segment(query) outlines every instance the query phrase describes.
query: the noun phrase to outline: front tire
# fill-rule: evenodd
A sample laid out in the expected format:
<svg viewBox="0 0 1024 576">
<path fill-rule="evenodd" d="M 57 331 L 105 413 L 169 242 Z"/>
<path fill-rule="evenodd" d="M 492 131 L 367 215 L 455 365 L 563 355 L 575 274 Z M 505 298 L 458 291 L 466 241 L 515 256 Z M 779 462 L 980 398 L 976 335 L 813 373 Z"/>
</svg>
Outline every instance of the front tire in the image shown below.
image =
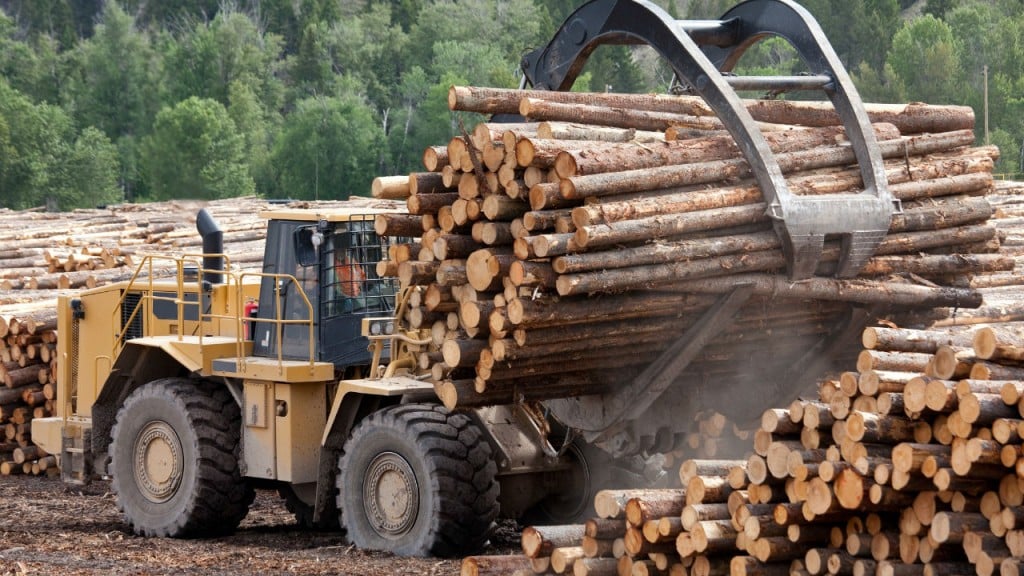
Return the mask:
<svg viewBox="0 0 1024 576">
<path fill-rule="evenodd" d="M 403 556 L 450 556 L 474 551 L 485 543 L 498 512 L 496 470 L 489 445 L 476 424 L 464 414 L 454 414 L 439 406 L 427 404 L 405 404 L 385 408 L 367 417 L 354 429 L 340 460 L 338 478 L 338 502 L 344 527 L 351 542 L 363 549 L 387 550 Z"/>
<path fill-rule="evenodd" d="M 239 467 L 240 425 L 240 409 L 227 391 L 221 387 L 203 386 L 184 378 L 166 378 L 149 383 L 132 392 L 118 412 L 110 448 L 113 491 L 117 494 L 118 505 L 135 533 L 146 536 L 183 537 L 231 533 L 245 516 L 254 497 L 254 490 L 241 476 Z"/>
<path fill-rule="evenodd" d="M 649 485 L 648 481 L 638 474 L 625 468 L 605 451 L 580 439 L 576 439 L 570 446 L 566 456 L 573 462 L 570 474 L 563 482 L 560 489 L 548 495 L 530 509 L 519 519 L 520 523 L 527 525 L 546 525 L 579 524 L 597 515 L 594 506 L 595 495 L 601 490 L 626 486 L 637 487 L 645 487 Z"/>
</svg>

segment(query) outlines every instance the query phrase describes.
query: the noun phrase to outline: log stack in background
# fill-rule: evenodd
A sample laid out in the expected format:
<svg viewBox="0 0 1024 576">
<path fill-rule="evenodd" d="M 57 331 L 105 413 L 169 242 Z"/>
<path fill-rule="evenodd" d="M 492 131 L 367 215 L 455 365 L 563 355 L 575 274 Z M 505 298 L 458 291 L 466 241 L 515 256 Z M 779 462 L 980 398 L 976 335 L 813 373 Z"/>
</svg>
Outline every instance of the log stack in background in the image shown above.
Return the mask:
<svg viewBox="0 0 1024 576">
<path fill-rule="evenodd" d="M 614 391 L 652 361 L 722 295 L 742 284 L 753 285 L 754 295 L 724 331 L 708 344 L 664 398 L 696 398 L 711 408 L 745 403 L 750 375 L 769 381 L 797 373 L 812 380 L 821 372 L 795 362 L 848 318 L 854 304 L 883 312 L 980 305 L 982 300 L 967 279 L 1013 269 L 1014 260 L 998 254 L 997 229 L 988 222 L 994 211 L 984 196 L 991 189 L 992 147 L 973 147 L 973 113 L 966 107 L 868 105 L 893 195 L 904 203 L 876 255 L 856 279 L 815 278 L 795 283 L 787 280 L 781 246 L 766 216 L 764 200 L 734 142 L 699 98 L 560 93 L 453 87 L 449 95 L 450 108 L 485 113 L 522 112 L 532 124 L 480 124 L 470 134 L 424 152 L 426 171 L 408 176 L 408 217 L 379 216 L 378 233 L 419 236 L 419 245 L 395 252 L 391 270 L 407 286 L 421 287 L 404 319 L 413 327 L 431 328 L 435 347 L 421 355 L 420 367 L 431 372 L 440 398 L 451 408 Z M 749 108 L 766 135 L 795 194 L 819 194 L 857 190 L 861 177 L 834 114 L 816 104 L 750 101 Z M 827 243 L 819 273 L 829 274 L 838 258 L 838 243 Z M 402 195 L 401 179 L 392 179 L 389 198 Z"/>
<path fill-rule="evenodd" d="M 0 295 L 0 306 L 46 302 L 56 293 L 50 290 L 88 288 L 128 279 L 143 254 L 180 254 L 201 252 L 202 241 L 195 227 L 195 216 L 201 208 L 206 208 L 222 228 L 231 261 L 241 269 L 259 270 L 263 257 L 266 222 L 258 216 L 259 212 L 274 208 L 274 204 L 255 197 L 241 197 L 210 202 L 176 201 L 142 204 L 119 204 L 93 209 L 81 209 L 70 212 L 46 212 L 41 209 L 17 211 L 0 209 Z M 290 207 L 332 207 L 336 205 L 395 208 L 392 202 L 354 197 L 351 201 L 293 202 Z"/>
<path fill-rule="evenodd" d="M 31 419 L 53 415 L 56 390 L 56 296 L 129 279 L 145 254 L 179 255 L 200 253 L 202 241 L 195 227 L 195 216 L 202 207 L 208 210 L 224 231 L 225 249 L 235 269 L 259 271 L 262 263 L 266 225 L 258 212 L 275 207 L 270 202 L 252 197 L 207 202 L 178 201 L 146 204 L 123 204 L 56 214 L 38 210 L 0 210 L 0 392 L 0 475 L 21 473 L 52 474 L 57 472 L 55 457 L 40 453 L 31 441 Z M 370 208 L 396 208 L 396 203 L 365 198 L 342 202 L 294 202 L 289 207 L 311 207 L 364 206 Z M 173 276 L 174 270 L 169 261 L 163 266 L 156 260 L 153 272 L 158 276 Z"/>
</svg>

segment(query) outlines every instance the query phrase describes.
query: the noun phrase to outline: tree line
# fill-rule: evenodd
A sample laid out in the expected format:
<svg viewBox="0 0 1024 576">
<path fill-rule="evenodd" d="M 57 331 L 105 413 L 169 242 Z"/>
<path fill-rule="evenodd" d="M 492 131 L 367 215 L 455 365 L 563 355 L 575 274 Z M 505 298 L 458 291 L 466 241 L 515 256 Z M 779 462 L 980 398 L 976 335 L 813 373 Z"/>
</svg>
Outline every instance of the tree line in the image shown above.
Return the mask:
<svg viewBox="0 0 1024 576">
<path fill-rule="evenodd" d="M 480 118 L 448 112 L 446 96 L 450 84 L 517 87 L 519 58 L 530 49 L 543 45 L 581 0 L 161 0 L 0 0 L 0 207 L 66 209 L 118 202 L 189 198 L 208 199 L 257 194 L 270 198 L 331 199 L 367 194 L 373 176 L 417 171 L 424 147 L 442 143 Z M 970 105 L 977 111 L 979 143 L 985 139 L 982 114 L 987 77 L 990 138 L 1003 152 L 997 172 L 1019 174 L 1024 160 L 1024 5 L 1016 0 L 802 0 L 818 19 L 867 101 L 918 101 Z M 597 49 L 573 89 L 666 92 L 672 81 L 672 71 L 648 48 L 617 46 Z M 741 73 L 797 73 L 803 65 L 791 47 L 779 38 L 757 44 L 740 63 Z M 727 0 L 660 0 L 674 17 L 715 18 L 735 3 Z"/>
</svg>

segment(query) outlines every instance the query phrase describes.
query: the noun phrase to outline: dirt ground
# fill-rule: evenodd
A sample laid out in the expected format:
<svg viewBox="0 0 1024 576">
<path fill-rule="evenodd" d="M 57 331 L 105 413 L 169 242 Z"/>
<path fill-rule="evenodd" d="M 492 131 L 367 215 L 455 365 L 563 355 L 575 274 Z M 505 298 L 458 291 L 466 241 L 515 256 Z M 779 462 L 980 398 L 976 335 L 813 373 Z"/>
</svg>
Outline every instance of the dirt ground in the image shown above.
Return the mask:
<svg viewBox="0 0 1024 576">
<path fill-rule="evenodd" d="M 258 491 L 256 500 L 238 531 L 233 536 L 203 540 L 180 540 L 136 537 L 123 524 L 107 482 L 97 481 L 86 487 L 65 486 L 58 478 L 0 476 L 0 576 L 99 575 L 163 575 L 196 574 L 233 576 L 264 575 L 350 575 L 373 576 L 423 575 L 436 576 L 460 574 L 459 559 L 402 559 L 386 553 L 360 551 L 348 543 L 342 532 L 316 532 L 299 529 L 276 492 Z M 519 543 L 513 527 L 503 525 L 485 553 L 498 554 L 513 553 Z"/>
</svg>

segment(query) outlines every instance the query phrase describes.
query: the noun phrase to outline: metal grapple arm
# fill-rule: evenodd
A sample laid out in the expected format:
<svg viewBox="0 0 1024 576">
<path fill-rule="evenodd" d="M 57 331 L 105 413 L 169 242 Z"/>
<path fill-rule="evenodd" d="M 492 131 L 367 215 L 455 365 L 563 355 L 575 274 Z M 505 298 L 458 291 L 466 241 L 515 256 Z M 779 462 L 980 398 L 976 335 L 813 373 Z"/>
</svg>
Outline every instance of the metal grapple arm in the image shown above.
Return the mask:
<svg viewBox="0 0 1024 576">
<path fill-rule="evenodd" d="M 816 21 L 806 10 L 790 0 L 747 0 L 728 11 L 719 21 L 678 21 L 648 0 L 593 0 L 573 12 L 547 46 L 525 55 L 522 65 L 526 79 L 537 89 L 569 90 L 593 50 L 601 44 L 645 44 L 651 46 L 669 63 L 677 75 L 714 110 L 741 149 L 769 205 L 769 213 L 786 255 L 791 279 L 808 278 L 815 273 L 826 237 L 840 237 L 842 250 L 836 276 L 855 277 L 886 234 L 892 214 L 900 209 L 887 187 L 883 163 L 868 116 L 851 81 Z M 735 90 L 821 90 L 830 98 L 843 124 L 861 170 L 864 192 L 806 197 L 795 197 L 788 188 L 778 161 Z M 767 36 L 778 36 L 790 41 L 809 69 L 809 75 L 774 77 L 740 77 L 727 75 L 748 47 Z"/>
</svg>

